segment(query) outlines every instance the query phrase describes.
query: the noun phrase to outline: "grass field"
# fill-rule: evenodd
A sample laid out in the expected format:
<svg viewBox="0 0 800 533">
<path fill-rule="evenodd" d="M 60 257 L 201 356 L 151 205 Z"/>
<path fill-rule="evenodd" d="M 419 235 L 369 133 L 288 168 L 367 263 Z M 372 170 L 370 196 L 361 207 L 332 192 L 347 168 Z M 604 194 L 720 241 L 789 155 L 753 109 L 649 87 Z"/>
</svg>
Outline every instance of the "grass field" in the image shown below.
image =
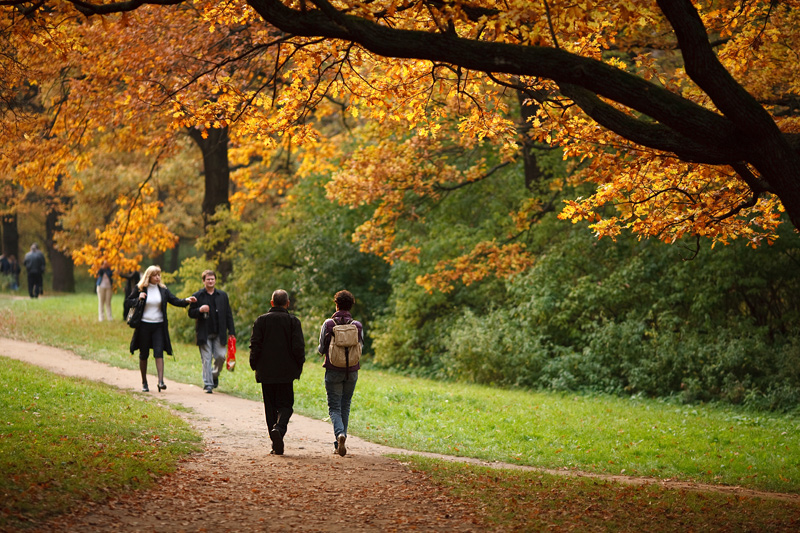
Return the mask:
<svg viewBox="0 0 800 533">
<path fill-rule="evenodd" d="M 678 404 L 660 400 L 509 390 L 409 378 L 365 367 L 360 373 L 350 423 L 350 434 L 396 447 L 548 468 L 701 482 L 788 493 L 800 493 L 800 420 L 795 416 L 759 413 L 728 407 Z M 730 530 L 753 530 L 753 525 L 765 524 L 765 511 L 780 518 L 767 529 L 783 530 L 799 523 L 800 510 L 796 504 L 757 500 L 746 504 L 714 495 L 684 495 L 654 487 L 643 489 L 534 474 L 500 471 L 487 472 L 475 467 L 409 459 L 409 463 L 430 475 L 432 480 L 462 498 L 471 499 L 495 520 L 507 525 L 534 512 L 548 517 L 551 511 L 531 505 L 531 497 L 545 502 L 544 492 L 562 493 L 562 499 L 592 508 L 592 501 L 619 501 L 621 513 L 636 517 L 636 508 L 683 510 L 714 521 L 710 508 L 725 510 L 716 520 L 731 520 Z M 82 356 L 127 368 L 137 368 L 138 359 L 127 351 L 132 331 L 120 320 L 112 323 L 96 322 L 96 298 L 91 294 L 45 298 L 37 301 L 0 298 L 0 336 L 40 342 L 72 350 Z M 322 371 L 312 345 L 308 345 L 308 361 L 296 389 L 296 412 L 320 419 L 327 418 Z M 166 359 L 166 379 L 201 386 L 198 348 L 173 341 L 175 357 Z M 219 391 L 259 400 L 261 395 L 247 364 L 247 346 L 239 346 L 237 370 L 223 374 Z M 581 519 L 568 527 L 594 527 L 581 521 L 593 513 L 579 513 Z M 303 324 L 305 332 L 316 333 L 318 324 Z M 498 498 L 504 505 L 489 505 Z M 122 307 L 116 296 L 113 306 Z"/>
<path fill-rule="evenodd" d="M 181 419 L 171 414 L 167 408 L 103 384 L 63 377 L 15 360 L 0 357 L 0 408 L 3 414 L 0 436 L 0 494 L 3 500 L 0 513 L 0 530 L 8 530 L 71 509 L 76 501 L 102 501 L 112 493 L 150 487 L 157 477 L 174 470 L 179 458 L 200 448 L 201 438 Z"/>
</svg>

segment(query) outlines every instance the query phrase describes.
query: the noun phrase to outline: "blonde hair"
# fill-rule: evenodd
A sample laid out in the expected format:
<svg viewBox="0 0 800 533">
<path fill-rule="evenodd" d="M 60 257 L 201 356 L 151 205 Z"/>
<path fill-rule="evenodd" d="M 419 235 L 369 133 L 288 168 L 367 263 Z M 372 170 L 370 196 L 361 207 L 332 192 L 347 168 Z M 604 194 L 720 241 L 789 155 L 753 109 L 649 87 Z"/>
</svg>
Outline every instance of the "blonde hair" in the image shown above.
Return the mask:
<svg viewBox="0 0 800 533">
<path fill-rule="evenodd" d="M 161 272 L 161 267 L 157 265 L 153 265 L 148 267 L 137 285 L 140 291 L 149 286 L 150 279 L 152 275 L 156 274 Z M 159 286 L 163 288 L 167 288 L 162 281 Z"/>
</svg>

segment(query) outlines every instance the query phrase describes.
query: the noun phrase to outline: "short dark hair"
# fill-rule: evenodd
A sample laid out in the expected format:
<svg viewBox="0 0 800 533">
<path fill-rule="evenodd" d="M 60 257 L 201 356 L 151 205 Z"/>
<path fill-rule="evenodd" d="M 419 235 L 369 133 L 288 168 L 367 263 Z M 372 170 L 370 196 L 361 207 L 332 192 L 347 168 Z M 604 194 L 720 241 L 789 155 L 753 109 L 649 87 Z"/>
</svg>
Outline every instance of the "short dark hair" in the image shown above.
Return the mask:
<svg viewBox="0 0 800 533">
<path fill-rule="evenodd" d="M 202 272 L 201 277 L 202 280 L 205 281 L 205 278 L 209 275 L 211 275 L 215 277 L 216 278 L 217 277 L 214 270 L 207 269 Z"/>
<path fill-rule="evenodd" d="M 271 300 L 274 306 L 279 307 L 284 307 L 288 305 L 289 299 L 288 293 L 285 290 L 279 289 L 273 292 Z"/>
<path fill-rule="evenodd" d="M 338 309 L 344 311 L 350 311 L 352 308 L 355 302 L 354 296 L 349 291 L 345 290 L 341 290 L 335 294 L 334 299 Z"/>
</svg>

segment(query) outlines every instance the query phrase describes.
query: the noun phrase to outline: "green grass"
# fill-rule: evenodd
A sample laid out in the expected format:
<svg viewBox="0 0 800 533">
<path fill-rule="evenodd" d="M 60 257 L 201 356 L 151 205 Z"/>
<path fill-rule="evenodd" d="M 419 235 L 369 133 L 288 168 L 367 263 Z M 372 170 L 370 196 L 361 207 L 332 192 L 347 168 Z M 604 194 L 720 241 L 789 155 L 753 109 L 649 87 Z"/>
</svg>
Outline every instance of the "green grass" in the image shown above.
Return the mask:
<svg viewBox="0 0 800 533">
<path fill-rule="evenodd" d="M 103 501 L 112 493 L 119 493 L 151 486 L 154 479 L 175 469 L 178 460 L 186 454 L 199 449 L 201 437 L 179 418 L 171 414 L 166 408 L 103 384 L 63 377 L 15 360 L 0 357 L 0 411 L 3 415 L 0 425 L 0 493 L 3 503 L 0 513 L 0 530 L 12 530 L 72 509 L 77 501 Z"/>
<path fill-rule="evenodd" d="M 391 446 L 542 467 L 736 485 L 756 489 L 800 493 L 800 420 L 796 416 L 767 414 L 712 406 L 687 406 L 654 400 L 529 392 L 409 378 L 366 368 L 361 370 L 350 422 L 350 433 Z M 83 356 L 127 368 L 137 368 L 138 360 L 128 352 L 131 331 L 123 322 L 97 323 L 94 294 L 47 298 L 36 301 L 0 299 L 0 335 L 65 347 Z M 312 344 L 308 346 L 309 360 L 296 387 L 296 411 L 322 420 L 327 417 L 322 370 Z M 198 347 L 172 341 L 177 356 L 166 360 L 166 379 L 201 385 Z M 240 346 L 237 371 L 223 374 L 219 390 L 247 398 L 260 400 L 260 392 L 247 365 L 247 346 Z M 303 324 L 307 333 L 316 333 L 318 324 Z M 113 304 L 115 310 L 122 305 L 117 295 Z M 183 309 L 171 309 L 170 313 L 184 313 Z"/>
<path fill-rule="evenodd" d="M 446 494 L 459 500 L 477 511 L 490 530 L 513 531 L 609 531 L 617 532 L 744 531 L 794 532 L 800 530 L 800 504 L 777 500 L 742 497 L 736 495 L 661 488 L 657 485 L 633 485 L 595 479 L 552 475 L 544 473 L 494 469 L 487 467 L 445 462 L 419 457 L 405 456 L 400 458 L 414 470 L 424 472 L 430 480 Z"/>
</svg>

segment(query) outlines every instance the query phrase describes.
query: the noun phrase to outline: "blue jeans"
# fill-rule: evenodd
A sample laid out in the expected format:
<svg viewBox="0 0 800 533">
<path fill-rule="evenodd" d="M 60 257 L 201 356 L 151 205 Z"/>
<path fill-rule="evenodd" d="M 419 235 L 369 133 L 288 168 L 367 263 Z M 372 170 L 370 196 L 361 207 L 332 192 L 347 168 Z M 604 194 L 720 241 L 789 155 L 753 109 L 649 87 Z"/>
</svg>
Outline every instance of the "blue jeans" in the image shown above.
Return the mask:
<svg viewBox="0 0 800 533">
<path fill-rule="evenodd" d="M 333 426 L 335 438 L 342 434 L 347 435 L 347 431 L 351 402 L 358 377 L 358 371 L 347 372 L 331 369 L 326 369 L 325 378 L 325 384 L 330 418 Z"/>
</svg>

